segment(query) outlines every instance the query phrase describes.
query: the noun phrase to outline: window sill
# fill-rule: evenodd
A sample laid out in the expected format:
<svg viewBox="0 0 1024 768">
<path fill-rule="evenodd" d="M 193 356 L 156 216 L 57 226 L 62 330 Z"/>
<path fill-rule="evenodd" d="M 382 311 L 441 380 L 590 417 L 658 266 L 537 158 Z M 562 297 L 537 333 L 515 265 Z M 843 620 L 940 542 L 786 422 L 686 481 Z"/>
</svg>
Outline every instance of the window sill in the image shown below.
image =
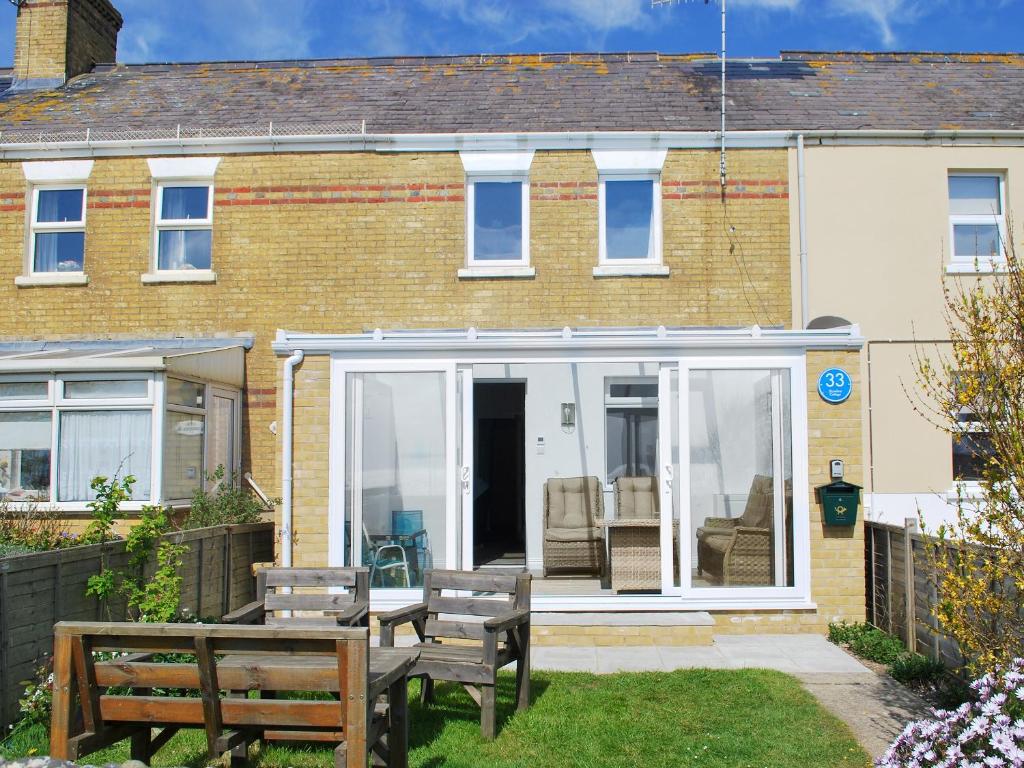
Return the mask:
<svg viewBox="0 0 1024 768">
<path fill-rule="evenodd" d="M 962 481 L 954 486 L 946 492 L 946 501 L 954 503 L 961 499 L 965 501 L 970 501 L 977 500 L 982 498 L 983 490 L 980 483 L 976 481 Z"/>
<path fill-rule="evenodd" d="M 30 275 L 15 276 L 15 286 L 22 287 L 63 286 L 86 286 L 89 282 L 89 277 L 83 273 L 65 273 L 56 272 L 52 273 L 38 273 Z"/>
<path fill-rule="evenodd" d="M 975 274 L 1004 274 L 1007 272 L 1005 263 L 1001 262 L 982 261 L 977 263 L 952 263 L 947 265 L 945 270 L 946 274 L 952 275 Z"/>
<path fill-rule="evenodd" d="M 652 276 L 664 277 L 670 275 L 670 270 L 667 265 L 657 264 L 640 264 L 628 265 L 625 264 L 621 265 L 601 265 L 593 268 L 593 277 L 626 277 L 635 276 L 639 277 Z"/>
<path fill-rule="evenodd" d="M 518 278 L 531 278 L 535 277 L 536 271 L 532 266 L 496 266 L 492 267 L 475 267 L 459 268 L 458 273 L 458 279 Z"/>
<path fill-rule="evenodd" d="M 216 272 L 211 270 L 182 270 L 180 271 L 164 271 L 145 273 L 141 275 L 141 283 L 146 284 L 185 283 L 214 283 L 218 280 Z"/>
</svg>

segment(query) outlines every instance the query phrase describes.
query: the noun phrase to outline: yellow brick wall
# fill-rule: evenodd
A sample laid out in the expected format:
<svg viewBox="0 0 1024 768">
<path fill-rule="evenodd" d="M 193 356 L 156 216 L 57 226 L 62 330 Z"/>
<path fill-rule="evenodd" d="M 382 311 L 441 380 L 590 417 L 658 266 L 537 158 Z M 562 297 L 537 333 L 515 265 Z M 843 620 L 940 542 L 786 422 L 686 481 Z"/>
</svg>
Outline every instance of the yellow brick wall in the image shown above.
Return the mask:
<svg viewBox="0 0 1024 768">
<path fill-rule="evenodd" d="M 786 323 L 790 305 L 787 162 L 785 150 L 740 150 L 731 154 L 732 181 L 725 204 L 719 197 L 715 151 L 670 151 L 663 173 L 664 261 L 672 270 L 668 278 L 593 278 L 597 259 L 597 172 L 588 151 L 537 152 L 531 171 L 531 260 L 538 274 L 529 280 L 458 280 L 457 271 L 465 259 L 464 171 L 457 153 L 405 154 L 345 153 L 223 157 L 216 175 L 213 250 L 216 284 L 143 285 L 151 256 L 151 179 L 144 158 L 97 159 L 89 181 L 85 264 L 88 286 L 16 288 L 13 279 L 24 271 L 27 189 L 20 163 L 0 163 L 0 298 L 6 310 L 0 322 L 1 339 L 157 337 L 254 334 L 256 343 L 246 360 L 247 396 L 243 416 L 243 465 L 268 492 L 278 493 L 277 442 L 269 428 L 279 409 L 275 391 L 280 363 L 269 348 L 276 328 L 333 333 L 389 328 L 657 325 L 708 326 Z"/>
</svg>

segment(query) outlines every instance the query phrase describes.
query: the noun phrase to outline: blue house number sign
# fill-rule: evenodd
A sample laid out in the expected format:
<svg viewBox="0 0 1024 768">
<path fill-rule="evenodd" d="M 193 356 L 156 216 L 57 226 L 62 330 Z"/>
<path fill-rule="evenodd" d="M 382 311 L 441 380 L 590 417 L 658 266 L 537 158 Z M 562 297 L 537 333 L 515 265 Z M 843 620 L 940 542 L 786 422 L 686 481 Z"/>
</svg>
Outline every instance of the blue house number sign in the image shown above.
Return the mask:
<svg viewBox="0 0 1024 768">
<path fill-rule="evenodd" d="M 840 404 L 849 398 L 852 392 L 852 381 L 849 374 L 841 368 L 830 368 L 821 373 L 818 380 L 818 393 L 823 400 L 832 404 Z"/>
</svg>

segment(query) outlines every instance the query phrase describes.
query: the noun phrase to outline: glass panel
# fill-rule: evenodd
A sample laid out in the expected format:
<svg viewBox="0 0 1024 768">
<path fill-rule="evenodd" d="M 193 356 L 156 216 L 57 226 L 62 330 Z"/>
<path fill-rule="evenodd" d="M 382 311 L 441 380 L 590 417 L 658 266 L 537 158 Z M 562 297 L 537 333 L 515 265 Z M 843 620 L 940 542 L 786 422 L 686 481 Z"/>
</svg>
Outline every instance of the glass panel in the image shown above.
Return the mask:
<svg viewBox="0 0 1024 768">
<path fill-rule="evenodd" d="M 196 269 L 209 270 L 211 265 L 212 232 L 207 228 L 197 230 L 163 230 L 159 231 L 158 256 L 158 270 L 191 270 Z"/>
<path fill-rule="evenodd" d="M 977 482 L 982 479 L 985 464 L 993 452 L 991 437 L 986 432 L 971 432 L 962 434 L 953 438 L 953 468 L 954 478 L 959 481 Z"/>
<path fill-rule="evenodd" d="M 207 436 L 207 471 L 212 474 L 219 467 L 224 467 L 224 482 L 234 482 L 233 474 L 235 470 L 234 453 L 234 400 L 230 398 L 214 395 L 212 399 L 212 406 L 209 411 L 209 432 Z"/>
<path fill-rule="evenodd" d="M 607 259 L 650 259 L 653 255 L 653 180 L 631 180 L 605 181 L 606 253 Z"/>
<path fill-rule="evenodd" d="M 161 219 L 166 220 L 176 220 L 207 219 L 209 214 L 209 186 L 197 186 L 195 187 L 163 187 L 162 196 Z"/>
<path fill-rule="evenodd" d="M 205 418 L 200 415 L 167 411 L 165 417 L 165 432 L 163 466 L 163 489 L 162 498 L 166 500 L 191 498 L 194 491 L 198 489 L 203 481 L 203 438 L 205 427 Z"/>
<path fill-rule="evenodd" d="M 347 384 L 348 400 L 348 441 L 346 481 L 347 508 L 361 512 L 362 526 L 351 535 L 351 521 L 361 515 L 345 515 L 350 524 L 345 540 L 362 548 L 362 562 L 371 569 L 372 587 L 421 587 L 424 569 L 446 564 L 445 540 L 447 479 L 446 452 L 445 374 L 438 372 L 348 374 Z"/>
<path fill-rule="evenodd" d="M 84 232 L 58 232 L 36 233 L 35 239 L 33 272 L 81 272 L 84 268 Z"/>
<path fill-rule="evenodd" d="M 657 475 L 658 423 L 658 408 L 608 408 L 606 417 L 607 475 L 607 482 L 612 483 L 617 477 L 649 477 Z"/>
<path fill-rule="evenodd" d="M 131 380 L 96 380 L 76 381 L 68 380 L 64 382 L 64 399 L 138 398 L 148 397 L 148 380 L 142 379 L 133 379 Z"/>
<path fill-rule="evenodd" d="M 39 190 L 36 217 L 37 223 L 82 222 L 83 189 L 71 189 L 69 190 Z"/>
<path fill-rule="evenodd" d="M 0 497 L 13 501 L 24 500 L 48 501 L 50 496 L 51 438 L 51 413 L 0 413 Z"/>
<path fill-rule="evenodd" d="M 689 532 L 692 544 L 692 583 L 695 588 L 718 586 L 792 586 L 792 516 L 791 437 L 788 371 L 756 370 L 692 370 L 689 381 L 690 461 L 690 515 Z"/>
<path fill-rule="evenodd" d="M 609 385 L 609 396 L 613 398 L 658 398 L 658 383 L 613 383 Z"/>
<path fill-rule="evenodd" d="M 522 245 L 522 182 L 474 182 L 474 260 L 498 260 L 519 261 L 523 258 Z"/>
<path fill-rule="evenodd" d="M 167 397 L 167 403 L 192 408 L 202 408 L 205 388 L 204 384 L 168 377 L 166 385 Z"/>
<path fill-rule="evenodd" d="M 58 480 L 58 501 L 87 501 L 96 498 L 90 487 L 91 480 L 97 476 L 122 478 L 130 474 L 136 477 L 132 500 L 146 500 L 150 499 L 150 476 L 152 439 L 150 410 L 131 411 L 69 411 L 60 413 Z"/>
<path fill-rule="evenodd" d="M 37 400 L 46 399 L 48 395 L 48 386 L 47 382 L 0 382 L 0 400 Z"/>
<path fill-rule="evenodd" d="M 998 258 L 1002 256 L 1002 250 L 998 225 L 978 225 L 956 224 L 954 228 L 954 253 L 957 258 L 964 258 L 968 259 L 979 258 L 983 259 Z"/>
<path fill-rule="evenodd" d="M 999 192 L 1000 180 L 998 176 L 949 176 L 949 202 L 951 215 L 998 215 L 1002 213 Z"/>
</svg>

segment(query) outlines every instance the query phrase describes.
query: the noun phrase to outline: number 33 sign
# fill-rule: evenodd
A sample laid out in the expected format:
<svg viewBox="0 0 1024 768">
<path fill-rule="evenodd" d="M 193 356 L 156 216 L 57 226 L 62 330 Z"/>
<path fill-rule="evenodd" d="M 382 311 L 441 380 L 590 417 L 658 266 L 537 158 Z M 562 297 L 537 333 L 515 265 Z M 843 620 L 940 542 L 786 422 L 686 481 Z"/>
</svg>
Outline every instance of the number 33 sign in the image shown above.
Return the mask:
<svg viewBox="0 0 1024 768">
<path fill-rule="evenodd" d="M 849 398 L 852 392 L 852 381 L 849 374 L 841 368 L 830 368 L 820 374 L 818 380 L 818 393 L 823 400 L 832 404 L 840 404 Z"/>
</svg>

